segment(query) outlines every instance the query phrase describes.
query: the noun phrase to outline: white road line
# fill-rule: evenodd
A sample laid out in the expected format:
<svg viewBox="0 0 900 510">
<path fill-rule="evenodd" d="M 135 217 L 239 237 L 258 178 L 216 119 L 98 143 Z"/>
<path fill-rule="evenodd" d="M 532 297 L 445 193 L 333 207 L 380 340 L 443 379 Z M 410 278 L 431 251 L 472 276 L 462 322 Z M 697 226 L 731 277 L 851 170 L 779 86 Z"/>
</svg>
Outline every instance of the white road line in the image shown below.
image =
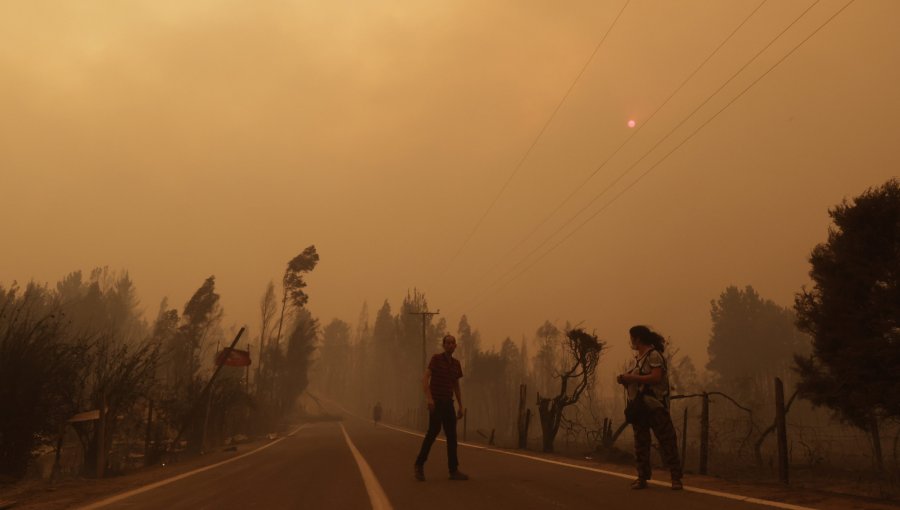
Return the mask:
<svg viewBox="0 0 900 510">
<path fill-rule="evenodd" d="M 511 456 L 519 457 L 541 462 L 594 472 L 625 479 L 633 480 L 634 476 L 616 472 L 553 460 L 534 456 L 467 443 L 458 442 L 463 446 Z M 685 486 L 684 491 L 692 492 L 729 499 L 787 510 L 815 510 L 813 508 L 772 501 L 725 492 Z M 424 434 L 383 423 L 383 426 L 400 432 L 419 437 L 424 437 Z M 648 483 L 660 486 L 669 487 L 669 483 L 653 480 Z"/>
<path fill-rule="evenodd" d="M 355 459 L 363 479 L 373 510 L 394 510 L 370 466 L 352 442 L 343 424 L 340 424 L 345 440 Z"/>
<path fill-rule="evenodd" d="M 92 510 L 106 506 L 130 497 L 139 494 L 164 486 L 199 473 L 219 467 L 257 453 L 282 441 L 308 425 L 309 424 L 303 424 L 294 429 L 288 436 L 280 438 L 251 451 L 229 459 L 185 473 L 134 489 L 93 503 L 79 508 L 76 510 Z"/>
</svg>

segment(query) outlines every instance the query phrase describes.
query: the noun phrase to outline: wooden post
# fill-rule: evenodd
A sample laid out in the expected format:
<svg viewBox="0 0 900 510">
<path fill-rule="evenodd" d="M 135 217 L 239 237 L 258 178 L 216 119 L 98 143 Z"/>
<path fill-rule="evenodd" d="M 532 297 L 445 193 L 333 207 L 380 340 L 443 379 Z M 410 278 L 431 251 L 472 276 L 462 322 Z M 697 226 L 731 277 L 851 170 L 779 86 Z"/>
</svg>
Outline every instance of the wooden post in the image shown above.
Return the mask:
<svg viewBox="0 0 900 510">
<path fill-rule="evenodd" d="M 884 468 L 883 455 L 880 434 L 878 420 L 877 416 L 873 413 L 871 420 L 871 431 L 870 429 L 873 445 L 873 451 L 877 470 L 880 474 L 884 473 Z"/>
<path fill-rule="evenodd" d="M 149 465 L 152 456 L 150 450 L 150 446 L 152 430 L 153 410 L 153 400 L 149 399 L 148 407 L 148 411 L 146 433 L 145 438 L 144 461 L 145 465 Z"/>
<path fill-rule="evenodd" d="M 66 431 L 66 423 L 63 423 L 59 429 L 59 434 L 55 454 L 54 464 L 51 471 L 50 480 L 51 484 L 56 481 L 60 474 L 61 468 L 61 449 L 63 445 Z"/>
<path fill-rule="evenodd" d="M 525 444 L 523 448 L 527 449 L 527 442 L 528 434 L 530 426 L 530 422 L 532 414 L 531 409 L 527 409 L 526 412 L 525 417 L 524 438 Z"/>
<path fill-rule="evenodd" d="M 777 440 L 777 451 L 778 457 L 777 468 L 779 481 L 784 484 L 789 484 L 787 440 L 786 425 L 784 394 L 782 379 L 775 377 L 775 417 Z"/>
<path fill-rule="evenodd" d="M 205 453 L 207 450 L 207 438 L 212 399 L 213 391 L 211 388 L 207 395 L 207 402 L 205 414 L 203 423 L 202 434 L 200 443 L 200 447 L 201 453 Z"/>
<path fill-rule="evenodd" d="M 248 364 L 246 368 L 246 383 L 245 390 L 248 395 L 250 394 L 250 365 Z M 252 344 L 248 343 L 247 354 L 248 352 L 248 358 L 250 357 L 251 349 L 251 345 Z"/>
<path fill-rule="evenodd" d="M 681 468 L 683 473 L 686 460 L 686 443 L 688 423 L 688 409 L 686 405 L 683 411 L 683 424 L 681 442 Z"/>
<path fill-rule="evenodd" d="M 105 438 L 106 432 L 106 395 L 104 391 L 101 397 L 101 403 L 99 411 L 99 415 L 97 432 L 96 473 L 97 478 L 103 478 L 105 470 L 106 458 Z"/>
<path fill-rule="evenodd" d="M 467 441 L 467 408 L 463 410 L 463 441 Z"/>
<path fill-rule="evenodd" d="M 527 442 L 527 427 L 525 421 L 526 404 L 525 403 L 527 387 L 525 384 L 520 384 L 519 390 L 519 403 L 517 417 L 518 447 L 520 449 L 525 449 Z"/>
<path fill-rule="evenodd" d="M 707 392 L 703 392 L 702 397 L 701 426 L 700 457 L 700 462 L 699 471 L 701 475 L 706 475 L 708 471 L 709 423 L 709 396 Z"/>
</svg>

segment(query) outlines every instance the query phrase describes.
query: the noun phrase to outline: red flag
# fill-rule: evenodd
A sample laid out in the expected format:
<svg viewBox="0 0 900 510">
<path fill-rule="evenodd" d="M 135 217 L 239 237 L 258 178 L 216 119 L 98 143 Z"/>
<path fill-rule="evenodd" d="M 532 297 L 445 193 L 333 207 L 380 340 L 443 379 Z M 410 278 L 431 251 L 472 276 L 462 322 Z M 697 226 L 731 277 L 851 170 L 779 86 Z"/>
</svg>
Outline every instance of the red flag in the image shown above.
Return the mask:
<svg viewBox="0 0 900 510">
<path fill-rule="evenodd" d="M 217 354 L 215 362 L 218 365 L 222 365 L 234 367 L 243 367 L 251 365 L 251 360 L 249 351 L 234 349 L 230 349 L 226 348 Z"/>
</svg>

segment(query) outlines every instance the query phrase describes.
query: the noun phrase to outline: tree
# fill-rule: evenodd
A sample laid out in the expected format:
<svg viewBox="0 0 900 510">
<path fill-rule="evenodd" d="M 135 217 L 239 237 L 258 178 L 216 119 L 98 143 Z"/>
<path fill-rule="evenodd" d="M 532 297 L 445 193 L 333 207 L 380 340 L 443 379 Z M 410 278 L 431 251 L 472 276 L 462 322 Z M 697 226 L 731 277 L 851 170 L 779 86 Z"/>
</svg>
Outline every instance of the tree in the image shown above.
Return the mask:
<svg viewBox="0 0 900 510">
<path fill-rule="evenodd" d="M 270 329 L 277 311 L 277 306 L 274 283 L 270 281 L 263 295 L 260 299 L 259 305 L 260 317 L 260 332 L 259 341 L 261 347 L 267 345 L 271 335 Z"/>
<path fill-rule="evenodd" d="M 319 256 L 314 245 L 310 245 L 299 254 L 289 261 L 282 280 L 283 288 L 283 295 L 282 306 L 276 338 L 276 344 L 280 343 L 283 323 L 289 298 L 294 309 L 299 309 L 304 307 L 308 300 L 308 296 L 303 289 L 307 286 L 304 277 L 305 274 L 312 271 L 316 266 L 319 260 Z"/>
<path fill-rule="evenodd" d="M 22 294 L 16 286 L 6 289 L 0 287 L 0 400 L 3 404 L 0 408 L 0 479 L 18 479 L 25 474 L 33 450 L 40 442 L 40 438 L 58 434 L 59 427 L 71 416 L 72 402 L 77 391 L 78 369 L 84 357 L 86 345 L 69 337 L 58 304 L 46 288 L 29 284 Z"/>
<path fill-rule="evenodd" d="M 301 308 L 298 312 L 290 335 L 287 342 L 287 350 L 285 354 L 285 375 L 279 383 L 283 410 L 287 410 L 306 389 L 309 382 L 309 375 L 312 355 L 315 350 L 318 336 L 318 322 L 305 308 Z"/>
<path fill-rule="evenodd" d="M 181 319 L 183 323 L 179 326 L 172 343 L 169 347 L 169 353 L 173 362 L 171 379 L 174 389 L 187 392 L 187 398 L 194 396 L 196 383 L 195 378 L 200 367 L 200 357 L 203 344 L 211 330 L 219 323 L 224 313 L 219 304 L 220 296 L 215 290 L 215 276 L 210 276 L 200 286 L 184 306 Z"/>
<path fill-rule="evenodd" d="M 397 386 L 396 376 L 397 364 L 396 356 L 397 344 L 397 337 L 396 326 L 389 301 L 386 299 L 377 313 L 372 330 L 372 365 L 378 369 L 366 372 L 371 378 L 368 383 L 374 391 L 376 400 L 382 400 L 390 407 L 395 407 L 400 404 L 396 395 Z"/>
<path fill-rule="evenodd" d="M 812 289 L 803 288 L 795 297 L 797 326 L 812 336 L 812 355 L 794 357 L 801 381 L 798 386 L 800 395 L 814 404 L 829 407 L 841 418 L 861 428 L 870 430 L 876 439 L 878 418 L 900 418 L 900 296 L 900 181 L 893 179 L 879 187 L 869 189 L 851 202 L 845 201 L 828 211 L 834 223 L 829 229 L 827 241 L 814 247 L 810 256 Z"/>
<path fill-rule="evenodd" d="M 534 365 L 533 372 L 538 391 L 552 391 L 559 368 L 559 340 L 561 333 L 558 327 L 549 321 L 544 321 L 546 322 L 537 329 L 536 334 L 538 345 L 538 351 L 535 356 L 533 361 Z"/>
<path fill-rule="evenodd" d="M 348 388 L 348 378 L 352 369 L 350 365 L 350 348 L 351 328 L 349 324 L 339 319 L 335 318 L 323 329 L 322 338 L 321 354 L 318 364 L 321 376 L 321 381 L 324 391 L 335 397 L 343 398 Z"/>
<path fill-rule="evenodd" d="M 538 393 L 538 408 L 542 429 L 543 451 L 552 452 L 555 438 L 558 431 L 565 407 L 577 403 L 583 391 L 588 387 L 596 370 L 605 342 L 598 340 L 597 336 L 586 332 L 580 328 L 576 328 L 567 331 L 565 335 L 565 350 L 564 369 L 556 374 L 560 384 L 558 394 L 552 397 L 542 397 Z"/>
<path fill-rule="evenodd" d="M 456 356 L 463 362 L 463 366 L 469 366 L 480 349 L 480 335 L 478 331 L 473 331 L 469 323 L 466 315 L 461 315 L 457 329 L 457 339 L 460 353 Z"/>
<path fill-rule="evenodd" d="M 76 423 L 75 428 L 82 445 L 86 472 L 95 472 L 98 451 L 108 452 L 111 448 L 116 431 L 122 423 L 116 417 L 129 413 L 137 402 L 148 398 L 158 372 L 161 343 L 154 333 L 165 334 L 163 326 L 157 331 L 151 331 L 141 317 L 134 286 L 127 272 L 115 272 L 104 267 L 93 269 L 85 282 L 80 271 L 71 273 L 56 285 L 57 297 L 71 333 L 83 339 L 86 349 L 75 376 L 75 381 L 78 391 L 71 394 L 67 408 L 69 412 L 105 408 L 104 434 L 98 434 L 99 424 Z"/>
<path fill-rule="evenodd" d="M 795 353 L 805 350 L 809 340 L 794 326 L 795 318 L 792 310 L 778 305 L 770 300 L 762 299 L 753 287 L 749 285 L 742 290 L 730 285 L 722 292 L 717 300 L 711 301 L 712 328 L 708 348 L 709 360 L 707 368 L 722 378 L 725 382 L 733 384 L 768 368 L 789 363 Z"/>
</svg>

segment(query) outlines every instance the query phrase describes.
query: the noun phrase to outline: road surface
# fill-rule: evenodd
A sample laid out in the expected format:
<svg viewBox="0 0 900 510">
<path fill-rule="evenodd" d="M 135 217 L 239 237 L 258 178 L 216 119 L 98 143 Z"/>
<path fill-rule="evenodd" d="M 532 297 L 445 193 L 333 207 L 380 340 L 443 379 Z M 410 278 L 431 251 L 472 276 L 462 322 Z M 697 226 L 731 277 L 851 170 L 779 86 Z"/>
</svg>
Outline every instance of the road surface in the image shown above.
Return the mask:
<svg viewBox="0 0 900 510">
<path fill-rule="evenodd" d="M 769 506 L 724 495 L 696 492 L 691 487 L 681 492 L 671 491 L 667 485 L 652 485 L 646 491 L 629 490 L 630 479 L 563 463 L 537 460 L 508 451 L 460 445 L 460 469 L 472 477 L 468 482 L 447 480 L 446 449 L 444 442 L 436 442 L 425 470 L 427 481 L 419 482 L 414 479 L 412 465 L 422 438 L 406 431 L 347 417 L 343 422 L 324 422 L 300 426 L 292 435 L 219 464 L 166 481 L 91 503 L 85 509 L 307 509 L 445 509 L 449 510 L 512 509 L 630 509 L 641 508 L 733 510 L 800 507 L 776 503 Z M 659 473 L 664 482 L 668 473 Z"/>
</svg>

